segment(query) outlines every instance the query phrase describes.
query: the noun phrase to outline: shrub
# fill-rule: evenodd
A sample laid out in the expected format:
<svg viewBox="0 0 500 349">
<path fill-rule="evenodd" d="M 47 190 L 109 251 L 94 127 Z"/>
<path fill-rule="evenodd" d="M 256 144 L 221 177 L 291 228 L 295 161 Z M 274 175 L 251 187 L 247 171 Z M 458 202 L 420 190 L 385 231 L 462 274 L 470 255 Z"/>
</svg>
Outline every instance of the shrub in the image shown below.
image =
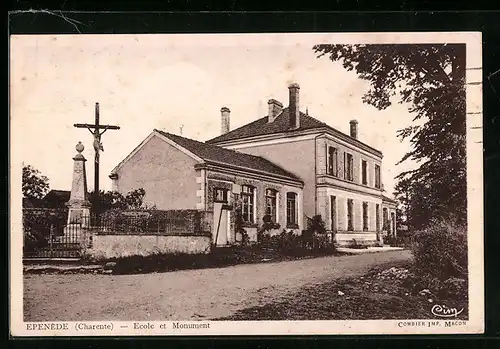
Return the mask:
<svg viewBox="0 0 500 349">
<path fill-rule="evenodd" d="M 264 234 L 272 230 L 279 229 L 281 224 L 273 222 L 271 217 L 272 216 L 265 214 L 262 220 L 263 222 L 262 226 L 260 227 L 257 233 L 260 234 Z"/>
<path fill-rule="evenodd" d="M 235 212 L 235 234 L 241 236 L 241 240 L 240 243 L 242 246 L 246 246 L 250 245 L 250 238 L 248 234 L 244 228 L 244 222 L 242 214 L 241 209 L 236 209 Z"/>
<path fill-rule="evenodd" d="M 307 231 L 311 232 L 312 233 L 317 233 L 321 234 L 326 233 L 326 226 L 323 220 L 321 215 L 316 215 L 312 217 L 312 218 L 308 223 Z"/>
<path fill-rule="evenodd" d="M 44 247 L 48 245 L 48 242 L 46 238 L 39 231 L 35 230 L 32 231 L 28 230 L 24 230 L 24 234 L 23 251 L 26 252 L 32 252 L 37 248 L 39 248 Z"/>
<path fill-rule="evenodd" d="M 308 223 L 308 228 L 299 235 L 292 230 L 288 231 L 284 229 L 280 234 L 271 236 L 269 232 L 272 229 L 278 229 L 274 224 L 267 219 L 263 219 L 264 223 L 258 232 L 258 242 L 261 247 L 273 249 L 289 255 L 307 255 L 313 252 L 331 252 L 334 250 L 333 243 L 329 241 L 329 237 L 326 233 L 325 225 L 320 215 L 316 215 Z"/>
<path fill-rule="evenodd" d="M 304 250 L 304 246 L 302 237 L 296 234 L 292 231 L 287 231 L 284 229 L 280 234 L 271 236 L 270 233 L 262 232 L 259 238 L 259 245 L 262 247 L 267 248 L 286 253 L 291 251 Z"/>
<path fill-rule="evenodd" d="M 323 220 L 321 215 L 314 216 L 308 221 L 308 225 L 306 230 L 302 232 L 302 236 L 304 241 L 309 248 L 316 251 L 330 250 L 334 250 L 333 241 L 329 241 L 329 236 L 328 238 L 326 226 Z"/>
<path fill-rule="evenodd" d="M 405 245 L 405 241 L 402 237 L 398 236 L 394 236 L 393 234 L 389 234 L 384 240 L 385 243 L 393 247 L 400 247 Z"/>
<path fill-rule="evenodd" d="M 270 233 L 270 231 L 279 229 L 281 224 L 273 222 L 271 217 L 272 216 L 265 214 L 262 220 L 263 222 L 262 226 L 258 229 L 257 234 L 257 240 L 259 244 L 264 245 L 269 243 Z M 282 231 L 285 232 L 285 230 Z"/>
<path fill-rule="evenodd" d="M 449 278 L 441 284 L 440 292 L 443 296 L 454 299 L 459 299 L 463 297 L 467 297 L 468 284 L 466 279 L 453 278 Z"/>
<path fill-rule="evenodd" d="M 110 259 L 106 265 L 112 265 L 113 274 L 135 274 L 142 273 L 161 272 L 186 269 L 194 269 L 207 267 L 214 264 L 210 255 L 200 254 L 186 254 L 182 253 L 170 254 L 163 254 L 159 253 L 154 255 L 144 256 L 137 256 L 139 255 L 124 257 Z"/>
<path fill-rule="evenodd" d="M 333 243 L 326 234 L 317 234 L 313 236 L 313 242 L 312 246 L 313 250 L 318 251 L 333 251 L 335 248 Z"/>
<path fill-rule="evenodd" d="M 367 245 L 361 244 L 355 239 L 353 237 L 347 246 L 348 248 L 355 249 L 367 249 L 368 247 Z"/>
<path fill-rule="evenodd" d="M 52 226 L 53 228 L 53 232 L 56 237 L 64 234 L 63 230 L 67 219 L 67 209 L 23 209 L 22 221 L 23 223 L 24 249 L 25 252 L 30 252 L 37 248 L 47 246 Z"/>
<path fill-rule="evenodd" d="M 467 235 L 466 228 L 446 221 L 433 222 L 427 229 L 415 233 L 413 237 L 411 246 L 414 257 L 415 266 L 417 274 L 431 278 L 440 283 L 450 278 L 467 279 Z"/>
</svg>

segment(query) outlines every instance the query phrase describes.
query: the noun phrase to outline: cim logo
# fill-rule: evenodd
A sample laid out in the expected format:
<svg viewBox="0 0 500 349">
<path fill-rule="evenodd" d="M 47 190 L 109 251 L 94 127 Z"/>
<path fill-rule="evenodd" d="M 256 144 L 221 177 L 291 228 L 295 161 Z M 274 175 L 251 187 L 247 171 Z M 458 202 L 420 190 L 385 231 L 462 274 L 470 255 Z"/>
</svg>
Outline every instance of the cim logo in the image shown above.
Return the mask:
<svg viewBox="0 0 500 349">
<path fill-rule="evenodd" d="M 459 310 L 456 308 L 450 308 L 443 305 L 435 304 L 431 309 L 431 313 L 436 316 L 445 318 L 449 318 L 456 317 L 461 313 L 462 313 L 464 309 L 463 308 Z"/>
</svg>

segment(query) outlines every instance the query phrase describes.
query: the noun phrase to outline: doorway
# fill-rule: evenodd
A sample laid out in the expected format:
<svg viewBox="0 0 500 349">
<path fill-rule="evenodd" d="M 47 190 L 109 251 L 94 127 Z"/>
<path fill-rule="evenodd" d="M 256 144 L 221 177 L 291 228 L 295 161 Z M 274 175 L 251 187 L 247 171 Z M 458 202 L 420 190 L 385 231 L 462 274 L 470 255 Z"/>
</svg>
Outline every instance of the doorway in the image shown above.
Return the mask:
<svg viewBox="0 0 500 349">
<path fill-rule="evenodd" d="M 230 209 L 228 209 L 227 205 L 219 202 L 214 202 L 214 216 L 212 234 L 214 243 L 218 246 L 225 246 L 235 242 L 230 233 Z"/>
</svg>

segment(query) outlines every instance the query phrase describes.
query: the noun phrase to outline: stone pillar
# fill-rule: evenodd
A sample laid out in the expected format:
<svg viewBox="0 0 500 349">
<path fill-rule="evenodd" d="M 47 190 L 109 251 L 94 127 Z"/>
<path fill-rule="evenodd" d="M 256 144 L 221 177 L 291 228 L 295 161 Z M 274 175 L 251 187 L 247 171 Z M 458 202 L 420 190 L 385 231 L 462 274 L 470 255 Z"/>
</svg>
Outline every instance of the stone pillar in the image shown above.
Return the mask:
<svg viewBox="0 0 500 349">
<path fill-rule="evenodd" d="M 71 190 L 70 199 L 66 204 L 69 208 L 67 225 L 65 229 L 65 236 L 80 242 L 85 238 L 84 230 L 90 226 L 90 209 L 91 205 L 88 199 L 86 173 L 85 164 L 86 160 L 82 154 L 84 147 L 80 141 L 76 146 L 77 153 L 74 158 L 72 187 Z"/>
</svg>

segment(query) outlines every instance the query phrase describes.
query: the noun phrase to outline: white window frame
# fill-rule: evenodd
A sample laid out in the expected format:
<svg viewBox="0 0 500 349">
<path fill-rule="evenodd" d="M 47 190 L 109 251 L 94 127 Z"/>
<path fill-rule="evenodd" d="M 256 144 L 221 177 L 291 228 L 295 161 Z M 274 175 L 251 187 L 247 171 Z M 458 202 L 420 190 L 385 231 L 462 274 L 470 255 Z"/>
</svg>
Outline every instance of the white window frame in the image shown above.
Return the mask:
<svg viewBox="0 0 500 349">
<path fill-rule="evenodd" d="M 278 200 L 279 194 L 278 190 L 270 188 L 266 188 L 265 193 L 265 214 L 267 215 L 268 204 L 267 199 L 273 196 L 268 195 L 268 191 L 269 192 L 274 194 L 274 216 L 271 215 L 271 219 L 274 223 L 278 222 L 278 205 L 279 201 Z"/>
<path fill-rule="evenodd" d="M 241 196 L 242 208 L 242 213 L 244 221 L 251 224 L 255 223 L 256 217 L 256 188 L 250 185 L 243 185 L 241 191 L 240 198 Z M 252 201 L 252 217 L 246 217 L 244 211 L 245 213 L 245 201 L 244 197 L 251 197 Z M 251 194 L 247 192 L 244 192 L 245 188 L 249 188 L 252 192 Z M 248 209 L 248 213 L 249 215 L 249 211 Z"/>
<path fill-rule="evenodd" d="M 287 226 L 290 225 L 298 225 L 299 223 L 299 212 L 298 205 L 299 197 L 298 193 L 294 192 L 287 192 L 286 197 L 286 222 Z M 293 194 L 294 198 L 294 222 L 290 222 L 289 220 L 288 207 L 288 196 L 289 194 Z"/>
</svg>

